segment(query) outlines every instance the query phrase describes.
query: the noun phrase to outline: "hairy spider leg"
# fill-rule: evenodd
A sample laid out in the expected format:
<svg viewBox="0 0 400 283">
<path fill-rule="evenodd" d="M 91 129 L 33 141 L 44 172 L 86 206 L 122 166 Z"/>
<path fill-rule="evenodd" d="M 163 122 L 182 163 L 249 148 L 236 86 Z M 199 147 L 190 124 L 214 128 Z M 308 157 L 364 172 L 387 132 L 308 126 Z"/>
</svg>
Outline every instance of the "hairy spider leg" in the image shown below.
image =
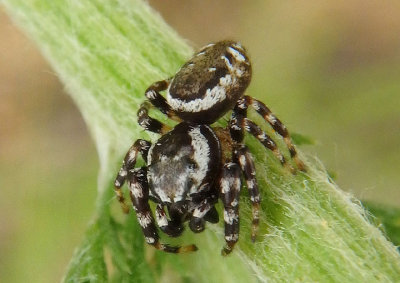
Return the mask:
<svg viewBox="0 0 400 283">
<path fill-rule="evenodd" d="M 271 111 L 264 103 L 253 98 L 249 96 L 245 96 L 244 99 L 247 105 L 251 105 L 259 115 L 260 115 L 270 124 L 274 131 L 275 131 L 282 137 L 288 148 L 291 157 L 295 162 L 300 171 L 306 171 L 305 164 L 298 158 L 296 149 L 291 139 L 289 132 L 286 127 Z"/>
<path fill-rule="evenodd" d="M 232 251 L 234 246 L 237 242 L 239 238 L 239 200 L 241 185 L 240 175 L 241 175 L 240 169 L 238 165 L 234 163 L 226 163 L 223 167 L 219 184 L 220 188 L 220 197 L 222 201 L 224 208 L 225 236 L 226 246 L 222 249 L 221 253 L 223 256 L 228 255 Z"/>
<path fill-rule="evenodd" d="M 153 216 L 149 204 L 149 190 L 147 178 L 147 171 L 146 167 L 129 170 L 128 175 L 128 184 L 130 191 L 130 195 L 135 212 L 145 238 L 147 244 L 154 246 L 156 249 L 171 253 L 182 253 L 196 251 L 197 249 L 196 245 L 178 246 L 171 246 L 160 242 L 159 237 Z"/>
<path fill-rule="evenodd" d="M 129 206 L 125 203 L 125 199 L 122 192 L 121 188 L 125 182 L 128 174 L 128 171 L 134 168 L 136 163 L 138 153 L 140 152 L 145 160 L 147 160 L 147 156 L 151 143 L 147 141 L 142 139 L 137 139 L 126 154 L 121 167 L 114 182 L 114 189 L 118 199 L 125 214 L 129 212 Z"/>
<path fill-rule="evenodd" d="M 248 105 L 245 103 L 243 103 L 243 99 L 240 99 L 236 104 L 232 112 L 231 117 L 229 121 L 229 129 L 230 135 L 232 139 L 235 143 L 240 144 L 243 142 L 244 136 L 244 120 L 247 116 L 247 111 Z"/>
<path fill-rule="evenodd" d="M 149 116 L 148 112 L 150 106 L 148 102 L 143 102 L 145 103 L 142 103 L 137 113 L 139 125 L 144 128 L 144 129 L 152 132 L 157 133 L 162 135 L 170 131 L 171 129 L 170 127 L 155 119 Z"/>
<path fill-rule="evenodd" d="M 280 162 L 283 166 L 287 168 L 293 173 L 295 173 L 295 169 L 286 161 L 285 157 L 284 157 L 274 141 L 272 140 L 270 136 L 265 133 L 259 126 L 249 119 L 245 117 L 244 122 L 244 126 L 245 130 L 255 137 L 255 138 L 259 140 L 262 145 L 266 148 L 272 151 L 275 156 Z"/>
<path fill-rule="evenodd" d="M 252 156 L 249 150 L 246 145 L 242 145 L 238 148 L 234 149 L 233 157 L 235 163 L 239 164 L 244 176 L 246 183 L 252 206 L 252 223 L 251 238 L 252 242 L 255 242 L 258 230 L 259 222 L 260 197 L 258 185 L 255 174 L 256 174 L 255 166 L 253 160 Z"/>
<path fill-rule="evenodd" d="M 273 153 L 283 166 L 288 168 L 291 172 L 295 172 L 287 162 L 274 141 L 263 131 L 253 122 L 247 118 L 247 111 L 248 105 L 245 99 L 241 98 L 237 103 L 234 108 L 230 122 L 229 128 L 232 140 L 238 144 L 242 144 L 244 137 L 244 131 L 247 131 L 260 141 L 263 145 L 265 147 L 273 152 Z"/>
<path fill-rule="evenodd" d="M 177 237 L 181 235 L 184 229 L 182 223 L 177 223 L 173 221 L 169 221 L 166 214 L 164 209 L 164 205 L 160 204 L 157 204 L 156 211 L 155 213 L 156 217 L 157 224 L 163 232 L 172 237 Z"/>
<path fill-rule="evenodd" d="M 175 112 L 170 106 L 167 101 L 160 93 L 162 91 L 166 90 L 170 84 L 171 80 L 167 79 L 168 80 L 164 80 L 153 83 L 145 92 L 145 94 L 146 98 L 150 101 L 152 105 L 159 109 L 162 113 L 166 115 L 170 118 L 174 120 L 179 122 L 182 121 L 176 114 Z"/>
</svg>

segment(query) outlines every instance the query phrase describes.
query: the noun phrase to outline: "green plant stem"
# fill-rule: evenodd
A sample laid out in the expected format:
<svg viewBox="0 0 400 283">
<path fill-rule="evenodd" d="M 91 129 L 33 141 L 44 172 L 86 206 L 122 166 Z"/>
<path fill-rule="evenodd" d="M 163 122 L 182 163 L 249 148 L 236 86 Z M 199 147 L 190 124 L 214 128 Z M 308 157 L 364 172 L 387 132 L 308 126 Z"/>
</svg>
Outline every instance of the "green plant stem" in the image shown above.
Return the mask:
<svg viewBox="0 0 400 283">
<path fill-rule="evenodd" d="M 375 221 L 377 225 L 383 226 L 384 230 L 388 237 L 397 247 L 400 252 L 400 209 L 381 204 L 368 201 L 362 201 L 363 205 L 376 217 Z"/>
<path fill-rule="evenodd" d="M 254 245 L 250 240 L 250 207 L 248 198 L 243 194 L 241 205 L 241 238 L 234 253 L 225 259 L 219 255 L 223 242 L 222 222 L 218 225 L 209 225 L 204 233 L 197 235 L 188 232 L 181 238 L 164 241 L 196 243 L 201 250 L 192 254 L 176 256 L 157 252 L 145 246 L 141 232 L 132 214 L 125 218 L 119 210 L 110 209 L 110 204 L 116 207 L 117 203 L 113 196 L 112 182 L 124 154 L 135 139 L 142 137 L 154 140 L 157 136 L 145 134 L 137 124 L 135 115 L 139 105 L 144 99 L 143 92 L 152 82 L 172 76 L 192 53 L 192 49 L 145 3 L 139 0 L 92 1 L 70 0 L 3 0 L 4 5 L 15 20 L 36 42 L 57 73 L 81 111 L 96 144 L 100 161 L 98 204 L 94 219 L 87 232 L 85 240 L 77 249 L 66 274 L 65 281 L 72 282 L 114 280 L 118 282 L 150 282 L 168 277 L 179 276 L 183 281 L 210 282 L 302 281 L 309 282 L 392 282 L 400 277 L 400 257 L 395 248 L 369 220 L 359 202 L 339 189 L 329 178 L 320 164 L 314 160 L 307 161 L 308 173 L 294 176 L 282 169 L 271 153 L 265 151 L 256 140 L 248 138 L 246 142 L 254 154 L 258 179 L 263 197 L 259 238 Z M 154 111 L 154 116 L 167 123 L 166 118 Z"/>
</svg>

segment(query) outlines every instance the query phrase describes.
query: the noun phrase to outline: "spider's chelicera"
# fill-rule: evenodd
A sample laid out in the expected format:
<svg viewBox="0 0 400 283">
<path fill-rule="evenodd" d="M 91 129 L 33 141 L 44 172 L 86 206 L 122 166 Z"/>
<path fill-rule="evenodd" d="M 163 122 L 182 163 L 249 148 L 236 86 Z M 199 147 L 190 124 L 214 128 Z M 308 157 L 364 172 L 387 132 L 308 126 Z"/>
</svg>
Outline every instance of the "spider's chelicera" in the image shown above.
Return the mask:
<svg viewBox="0 0 400 283">
<path fill-rule="evenodd" d="M 222 41 L 204 47 L 182 66 L 175 76 L 170 79 L 154 83 L 145 92 L 148 101 L 142 104 L 138 112 L 138 123 L 145 129 L 162 135 L 155 143 L 140 139 L 135 142 L 127 153 L 115 181 L 115 192 L 125 212 L 129 211 L 121 190 L 122 185 L 127 181 L 133 206 L 147 243 L 160 250 L 173 253 L 179 253 L 197 250 L 196 245 L 180 246 L 171 246 L 160 242 L 156 224 L 166 234 L 173 237 L 180 236 L 184 228 L 183 223 L 188 221 L 190 229 L 196 233 L 204 230 L 205 222 L 218 223 L 219 217 L 214 205 L 221 199 L 223 206 L 223 216 L 225 224 L 225 238 L 226 244 L 222 251 L 223 255 L 230 254 L 239 237 L 239 195 L 241 187 L 241 177 L 243 173 L 252 206 L 252 218 L 251 240 L 255 240 L 258 228 L 259 218 L 260 195 L 255 174 L 255 166 L 250 152 L 243 142 L 245 132 L 250 133 L 277 157 L 283 166 L 293 169 L 286 161 L 274 141 L 257 125 L 246 117 L 249 105 L 256 110 L 285 141 L 291 156 L 300 170 L 304 170 L 304 165 L 298 158 L 287 129 L 275 115 L 261 102 L 243 93 L 251 81 L 251 64 L 244 48 L 238 43 L 231 41 Z M 172 129 L 148 115 L 149 106 L 154 106 L 170 118 L 180 123 Z M 209 126 L 231 109 L 232 114 L 227 128 Z M 139 168 L 134 168 L 139 152 L 145 160 L 146 166 Z M 154 218 L 148 200 L 152 200 L 157 204 Z M 161 95 L 160 91 L 166 91 L 166 99 Z"/>
</svg>

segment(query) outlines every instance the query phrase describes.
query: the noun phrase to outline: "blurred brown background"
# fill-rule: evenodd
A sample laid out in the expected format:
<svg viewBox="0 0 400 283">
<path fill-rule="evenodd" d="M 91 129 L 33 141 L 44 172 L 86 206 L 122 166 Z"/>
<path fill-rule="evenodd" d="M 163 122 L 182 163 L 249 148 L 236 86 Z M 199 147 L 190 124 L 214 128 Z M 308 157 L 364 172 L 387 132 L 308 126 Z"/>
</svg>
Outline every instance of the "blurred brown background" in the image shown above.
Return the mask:
<svg viewBox="0 0 400 283">
<path fill-rule="evenodd" d="M 240 41 L 248 50 L 253 61 L 254 77 L 248 93 L 264 101 L 285 123 L 293 131 L 312 137 L 318 144 L 311 146 L 303 146 L 303 150 L 319 157 L 330 171 L 335 173 L 338 185 L 362 199 L 400 207 L 400 165 L 400 2 L 396 1 L 241 1 L 169 1 L 153 0 L 149 3 L 161 13 L 165 20 L 196 47 L 225 38 L 232 38 Z M 95 150 L 79 113 L 48 64 L 43 59 L 33 43 L 14 26 L 0 9 L 0 212 L 2 221 L 0 227 L 0 282 L 52 282 L 59 281 L 76 245 L 80 242 L 94 207 L 96 192 L 96 178 L 97 162 Z"/>
</svg>

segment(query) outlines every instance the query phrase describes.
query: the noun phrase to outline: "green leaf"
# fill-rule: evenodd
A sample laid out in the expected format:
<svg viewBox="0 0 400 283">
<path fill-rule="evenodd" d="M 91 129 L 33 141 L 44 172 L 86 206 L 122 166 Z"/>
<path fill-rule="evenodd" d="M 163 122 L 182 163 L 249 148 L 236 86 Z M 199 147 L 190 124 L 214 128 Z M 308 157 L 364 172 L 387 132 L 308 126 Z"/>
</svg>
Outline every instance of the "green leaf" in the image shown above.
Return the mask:
<svg viewBox="0 0 400 283">
<path fill-rule="evenodd" d="M 375 220 L 378 226 L 382 226 L 383 231 L 385 232 L 387 236 L 395 245 L 400 246 L 400 209 L 380 204 L 375 203 L 370 201 L 363 201 L 363 205 L 370 211 L 375 218 Z"/>
<path fill-rule="evenodd" d="M 241 229 L 240 240 L 233 254 L 224 258 L 219 253 L 224 244 L 222 223 L 207 226 L 206 232 L 197 235 L 187 231 L 179 239 L 168 239 L 164 236 L 162 241 L 186 244 L 195 243 L 200 249 L 197 253 L 184 255 L 165 254 L 145 246 L 141 232 L 132 213 L 125 217 L 120 211 L 112 189 L 113 180 L 124 154 L 136 138 L 157 139 L 156 135 L 146 133 L 137 125 L 135 114 L 144 97 L 143 92 L 152 82 L 172 76 L 192 53 L 192 49 L 142 0 L 91 1 L 71 0 L 3 0 L 4 5 L 15 20 L 36 42 L 59 76 L 61 80 L 81 111 L 97 147 L 100 163 L 97 207 L 91 224 L 83 242 L 77 249 L 72 259 L 64 280 L 68 282 L 147 282 L 173 280 L 188 282 L 293 282 L 297 281 L 314 282 L 391 282 L 398 280 L 400 272 L 400 256 L 396 249 L 370 220 L 359 202 L 336 186 L 316 159 L 299 154 L 309 168 L 307 174 L 299 173 L 294 176 L 282 168 L 272 153 L 267 151 L 253 138 L 245 139 L 256 161 L 257 176 L 262 196 L 259 237 L 254 245 L 250 240 L 251 214 L 249 199 L 245 193 L 241 199 Z M 154 116 L 163 121 L 168 121 L 161 113 L 153 112 Z M 299 144 L 308 140 L 294 136 Z M 284 149 L 282 141 L 278 145 Z"/>
<path fill-rule="evenodd" d="M 91 225 L 86 234 L 85 239 L 81 246 L 76 250 L 72 260 L 71 261 L 64 282 L 103 282 L 107 281 L 107 272 L 102 250 L 104 244 L 102 230 L 96 223 Z"/>
<path fill-rule="evenodd" d="M 311 137 L 297 133 L 292 133 L 291 135 L 293 142 L 297 145 L 315 145 L 315 140 Z"/>
</svg>

